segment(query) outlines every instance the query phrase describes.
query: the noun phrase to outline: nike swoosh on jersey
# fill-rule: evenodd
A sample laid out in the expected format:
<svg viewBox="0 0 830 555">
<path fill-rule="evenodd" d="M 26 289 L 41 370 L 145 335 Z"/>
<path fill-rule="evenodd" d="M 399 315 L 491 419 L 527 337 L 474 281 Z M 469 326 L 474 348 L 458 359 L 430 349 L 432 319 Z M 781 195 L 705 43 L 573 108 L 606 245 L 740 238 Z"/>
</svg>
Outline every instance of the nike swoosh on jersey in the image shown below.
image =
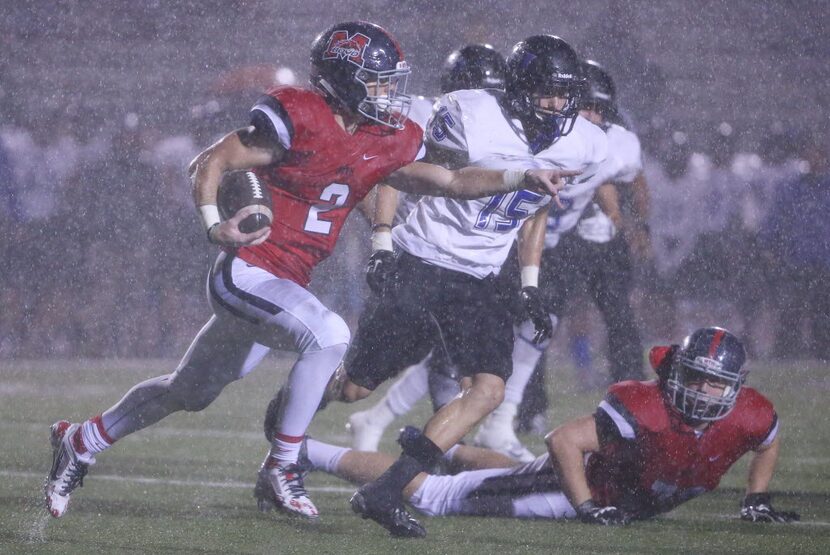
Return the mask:
<svg viewBox="0 0 830 555">
<path fill-rule="evenodd" d="M 367 161 L 378 157 L 379 155 L 368 156 L 365 154 L 363 154 L 363 160 Z"/>
</svg>

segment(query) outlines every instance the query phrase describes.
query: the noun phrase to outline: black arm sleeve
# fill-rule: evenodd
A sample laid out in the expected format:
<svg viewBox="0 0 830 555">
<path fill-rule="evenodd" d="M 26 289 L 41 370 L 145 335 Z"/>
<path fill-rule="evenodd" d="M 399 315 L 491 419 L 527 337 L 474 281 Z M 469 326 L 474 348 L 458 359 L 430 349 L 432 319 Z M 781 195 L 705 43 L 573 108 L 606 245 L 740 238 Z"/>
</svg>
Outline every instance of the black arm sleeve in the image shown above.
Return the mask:
<svg viewBox="0 0 830 555">
<path fill-rule="evenodd" d="M 247 128 L 238 132 L 240 140 L 244 145 L 280 151 L 289 150 L 294 136 L 294 128 L 288 115 L 281 103 L 277 100 L 270 96 L 263 96 L 255 103 L 250 113 L 251 120 L 250 124 L 253 129 Z"/>
<path fill-rule="evenodd" d="M 600 446 L 604 446 L 610 443 L 622 441 L 623 439 L 619 429 L 610 416 L 605 411 L 600 408 L 598 408 L 594 414 L 594 418 L 596 423 L 596 428 Z"/>
</svg>

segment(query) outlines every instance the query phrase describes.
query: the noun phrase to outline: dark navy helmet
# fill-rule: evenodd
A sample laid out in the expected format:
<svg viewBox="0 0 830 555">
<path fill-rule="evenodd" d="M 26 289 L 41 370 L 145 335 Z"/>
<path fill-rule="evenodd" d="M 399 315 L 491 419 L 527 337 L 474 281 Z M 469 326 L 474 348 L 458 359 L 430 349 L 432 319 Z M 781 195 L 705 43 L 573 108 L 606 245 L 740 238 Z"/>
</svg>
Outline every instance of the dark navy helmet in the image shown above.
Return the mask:
<svg viewBox="0 0 830 555">
<path fill-rule="evenodd" d="M 319 35 L 313 42 L 311 52 L 311 83 L 334 102 L 351 111 L 374 121 L 397 129 L 402 128 L 411 103 L 411 98 L 405 94 L 410 68 L 399 45 L 392 35 L 379 26 L 368 22 L 357 21 L 335 24 Z"/>
<path fill-rule="evenodd" d="M 507 71 L 505 83 L 506 100 L 509 111 L 521 120 L 530 136 L 531 148 L 536 152 L 548 146 L 560 137 L 568 134 L 573 127 L 579 108 L 580 99 L 584 86 L 580 60 L 573 48 L 561 38 L 553 35 L 534 35 L 516 44 L 507 59 Z M 539 98 L 560 97 L 566 99 L 565 105 L 557 110 L 545 109 L 539 105 Z"/>
<path fill-rule="evenodd" d="M 687 337 L 676 350 L 664 380 L 664 389 L 672 405 L 690 422 L 697 423 L 715 421 L 725 417 L 735 405 L 738 394 L 749 372 L 743 367 L 746 359 L 746 354 L 743 346 L 739 339 L 727 330 L 717 327 L 700 328 Z M 715 385 L 720 390 L 720 394 L 708 393 L 700 389 L 703 383 Z"/>
<path fill-rule="evenodd" d="M 441 77 L 441 90 L 442 94 L 457 90 L 470 89 L 504 89 L 506 66 L 504 57 L 489 44 L 471 44 L 452 52 L 445 62 Z"/>
<path fill-rule="evenodd" d="M 591 60 L 584 60 L 581 65 L 581 71 L 586 84 L 581 99 L 581 108 L 594 110 L 606 120 L 611 120 L 617 117 L 616 88 L 610 75 L 598 62 Z"/>
</svg>

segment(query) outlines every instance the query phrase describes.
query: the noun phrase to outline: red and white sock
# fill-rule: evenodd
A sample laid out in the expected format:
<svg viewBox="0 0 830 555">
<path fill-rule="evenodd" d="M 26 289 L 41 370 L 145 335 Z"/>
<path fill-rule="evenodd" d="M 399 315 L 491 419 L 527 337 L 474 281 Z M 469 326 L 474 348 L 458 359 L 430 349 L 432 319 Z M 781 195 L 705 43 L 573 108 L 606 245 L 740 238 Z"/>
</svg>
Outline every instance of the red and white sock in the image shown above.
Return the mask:
<svg viewBox="0 0 830 555">
<path fill-rule="evenodd" d="M 71 439 L 72 447 L 81 460 L 89 459 L 94 462 L 94 455 L 103 451 L 110 447 L 115 442 L 107 433 L 103 426 L 100 415 L 83 422 L 74 433 Z"/>
<path fill-rule="evenodd" d="M 276 433 L 272 443 L 272 447 L 268 459 L 269 466 L 279 466 L 297 462 L 298 457 L 303 438 L 303 436 L 291 436 L 279 433 Z"/>
</svg>

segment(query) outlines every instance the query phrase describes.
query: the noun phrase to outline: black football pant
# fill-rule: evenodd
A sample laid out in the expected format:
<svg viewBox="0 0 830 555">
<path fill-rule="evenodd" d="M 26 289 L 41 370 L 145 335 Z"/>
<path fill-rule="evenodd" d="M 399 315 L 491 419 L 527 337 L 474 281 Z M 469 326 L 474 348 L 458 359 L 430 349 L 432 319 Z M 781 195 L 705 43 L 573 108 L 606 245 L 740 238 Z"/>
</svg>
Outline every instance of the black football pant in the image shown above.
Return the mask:
<svg viewBox="0 0 830 555">
<path fill-rule="evenodd" d="M 607 243 L 596 243 L 584 240 L 573 232 L 563 237 L 556 247 L 543 252 L 540 288 L 552 288 L 561 304 L 551 311 L 559 315 L 563 314 L 564 302 L 584 285 L 599 311 L 606 326 L 608 336 L 609 368 L 612 379 L 616 381 L 644 379 L 643 347 L 630 299 L 632 280 L 632 270 L 628 246 L 619 234 Z M 544 355 L 540 360 L 526 389 L 519 415 L 520 427 L 525 426 L 530 418 L 546 409 L 547 405 L 543 375 L 546 363 Z"/>
</svg>

